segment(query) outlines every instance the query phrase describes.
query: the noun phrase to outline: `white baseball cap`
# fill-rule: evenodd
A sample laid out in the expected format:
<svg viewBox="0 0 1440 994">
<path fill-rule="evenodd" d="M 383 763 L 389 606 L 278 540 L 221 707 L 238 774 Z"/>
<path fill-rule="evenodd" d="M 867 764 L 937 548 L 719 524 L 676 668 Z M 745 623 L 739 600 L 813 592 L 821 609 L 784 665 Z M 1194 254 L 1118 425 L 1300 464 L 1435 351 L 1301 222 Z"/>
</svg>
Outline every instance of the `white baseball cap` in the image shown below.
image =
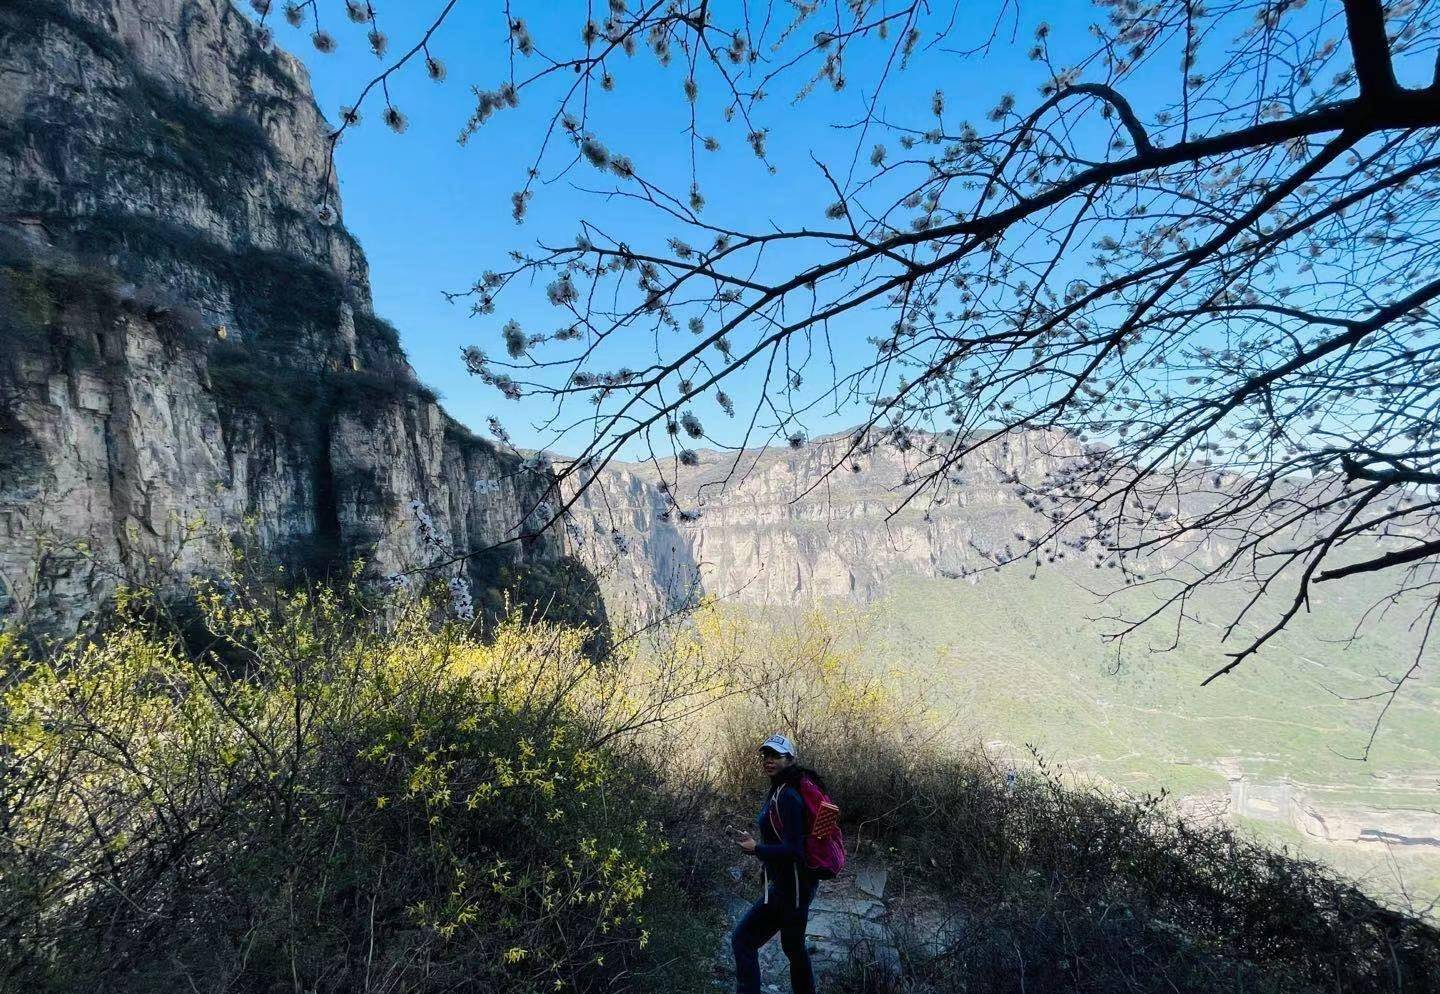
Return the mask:
<svg viewBox="0 0 1440 994">
<path fill-rule="evenodd" d="M 776 733 L 767 738 L 758 748 L 762 751 L 767 749 L 782 755 L 788 755 L 793 758 L 797 755 L 793 740 L 782 734 Z"/>
</svg>

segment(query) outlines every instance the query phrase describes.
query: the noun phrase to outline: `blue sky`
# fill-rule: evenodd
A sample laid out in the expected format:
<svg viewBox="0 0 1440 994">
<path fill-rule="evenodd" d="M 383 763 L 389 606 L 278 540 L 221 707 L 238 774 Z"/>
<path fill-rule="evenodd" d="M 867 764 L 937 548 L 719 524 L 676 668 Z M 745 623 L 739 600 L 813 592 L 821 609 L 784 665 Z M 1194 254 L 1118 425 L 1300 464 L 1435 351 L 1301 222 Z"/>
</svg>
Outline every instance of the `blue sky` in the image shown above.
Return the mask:
<svg viewBox="0 0 1440 994">
<path fill-rule="evenodd" d="M 464 148 L 455 140 L 475 104 L 470 86 L 492 89 L 510 73 L 503 4 L 462 0 L 432 39 L 431 51 L 447 65 L 446 82 L 431 82 L 418 62 L 391 79 L 391 98 L 409 119 L 405 134 L 393 134 L 380 120 L 381 103 L 365 104 L 362 124 L 347 134 L 338 153 L 345 223 L 360 239 L 370 260 L 376 311 L 398 327 L 420 378 L 441 391 L 448 411 L 480 431 L 488 414 L 499 414 L 521 446 L 548 444 L 552 437 L 531 428 L 552 410 L 541 400 L 510 402 L 466 374 L 458 352 L 467 343 L 501 354 L 499 328 L 512 315 L 529 330 L 550 330 L 556 322 L 539 293 L 504 300 L 493 316 L 471 316 L 465 303 L 449 304 L 441 291 L 465 289 L 487 268 L 504 266 L 507 251 L 572 240 L 581 216 L 659 248 L 673 229 L 649 215 L 578 189 L 614 185 L 584 165 L 539 189 L 523 226 L 512 220 L 510 194 L 520 186 L 554 104 L 535 97 L 491 119 Z M 819 87 L 798 106 L 790 101 L 804 77 L 791 75 L 762 107 L 760 123 L 773 129 L 767 147 L 774 175 L 748 150 L 744 127 L 721 120 L 718 102 L 702 92 L 700 130 L 720 139 L 722 151 L 699 158 L 699 178 L 707 203 L 705 216 L 755 230 L 769 225 L 826 224 L 822 211 L 831 200 L 812 155 L 843 175 L 855 151 L 857 134 L 832 125 L 855 119 L 870 93 L 874 67 L 854 65 L 844 93 Z M 1025 56 L 1039 21 L 1052 24 L 1057 51 L 1072 37 L 1071 52 L 1086 51 L 1083 35 L 1096 10 L 1074 2 L 1025 5 L 1018 26 L 1012 20 L 987 58 L 963 60 L 943 51 L 923 52 L 887 84 L 880 106 L 889 120 L 929 128 L 931 95 L 938 86 L 946 92 L 951 120 L 981 117 L 1006 90 L 1024 101 L 1044 79 L 1044 70 Z M 679 61 L 664 68 L 645 50 L 615 66 L 616 88 L 592 105 L 592 126 L 611 149 L 629 155 L 643 172 L 682 193 L 689 185 L 688 104 L 681 90 L 686 71 Z M 321 4 L 322 25 L 339 41 L 335 53 L 321 56 L 308 44 L 309 25 L 295 30 L 276 17 L 277 42 L 306 61 L 320 107 L 334 121 L 382 64 L 368 51 L 364 27 L 347 22 L 339 5 Z M 579 3 L 513 4 L 543 50 L 566 56 L 576 54 L 587 5 Z M 381 25 L 391 40 L 391 58 L 423 33 L 441 6 L 440 2 L 375 3 Z M 836 355 L 869 353 L 867 322 L 885 320 L 860 315 L 836 334 Z M 990 33 L 992 4 L 963 8 L 977 25 L 973 36 L 961 25 L 948 44 Z M 859 420 L 859 407 L 809 419 L 811 433 L 838 429 Z M 716 418 L 708 427 L 723 442 L 738 429 Z M 862 142 L 861 168 L 876 135 Z M 636 343 L 638 364 L 652 343 Z"/>
<path fill-rule="evenodd" d="M 667 235 L 687 233 L 655 212 L 593 191 L 616 189 L 619 181 L 582 163 L 557 177 L 566 154 L 548 158 L 525 224 L 512 220 L 511 193 L 520 188 L 556 106 L 557 88 L 527 90 L 518 109 L 498 113 L 463 148 L 456 140 L 476 104 L 470 88 L 492 89 L 512 76 L 504 1 L 460 0 L 429 46 L 449 71 L 443 84 L 429 80 L 419 59 L 390 78 L 390 96 L 409 121 L 405 134 L 394 134 L 380 121 L 384 104 L 372 96 L 338 151 L 345 223 L 360 239 L 370 260 L 376 311 L 396 325 L 420 378 L 440 390 L 451 413 L 481 432 L 489 415 L 498 415 L 519 445 L 576 452 L 589 440 L 587 430 L 563 439 L 538 426 L 555 410 L 543 397 L 510 402 L 466 373 L 459 350 L 471 344 L 502 357 L 501 325 L 515 317 L 527 333 L 548 333 L 567 321 L 546 302 L 542 286 L 507 290 L 493 315 L 471 316 L 467 302 L 449 303 L 442 292 L 467 289 L 486 269 L 507 267 L 509 251 L 572 244 L 583 218 L 640 250 L 664 255 Z M 861 134 L 843 126 L 859 118 L 874 89 L 878 66 L 858 64 L 853 53 L 843 93 L 822 84 L 798 104 L 792 98 L 807 76 L 796 72 L 770 87 L 770 98 L 756 109 L 755 126 L 769 128 L 768 155 L 774 174 L 748 150 L 745 125 L 721 119 L 722 99 L 706 89 L 713 77 L 701 75 L 698 132 L 719 138 L 721 152 L 696 154 L 706 218 L 740 230 L 834 226 L 823 210 L 833 200 L 815 159 L 843 178 L 859 153 L 858 175 L 868 175 L 867 153 L 877 139 L 895 151 L 894 134 Z M 907 68 L 888 79 L 877 107 L 887 123 L 923 130 L 934 126 L 930 98 L 937 88 L 945 92 L 945 129 L 953 135 L 962 120 L 981 122 L 1002 94 L 1013 94 L 1020 109 L 1033 105 L 1050 70 L 1027 57 L 1038 24 L 1048 24 L 1054 63 L 1062 67 L 1093 52 L 1088 26 L 1106 12 L 1081 0 L 1024 3 L 982 0 L 955 4 L 957 24 L 938 45 L 929 33 Z M 662 67 L 644 47 L 633 57 L 614 61 L 615 92 L 594 90 L 586 124 L 612 151 L 630 156 L 641 174 L 683 198 L 691 179 L 690 105 L 683 94 L 684 58 Z M 306 60 L 319 105 L 334 121 L 367 82 L 428 29 L 445 0 L 375 0 L 381 27 L 391 39 L 391 53 L 381 62 L 368 49 L 365 26 L 346 22 L 340 2 L 320 2 L 322 25 L 339 41 L 335 53 L 321 56 L 309 46 L 310 23 L 293 30 L 276 15 L 278 42 Z M 579 2 L 527 3 L 511 0 L 512 14 L 524 17 L 540 50 L 562 59 L 582 53 L 581 29 L 593 5 Z M 1121 84 L 1143 118 L 1174 101 L 1182 83 L 1177 52 L 1159 49 Z M 828 328 L 836 366 L 845 371 L 874 355 L 866 339 L 889 328 L 890 316 L 876 309 L 848 314 Z M 733 445 L 745 430 L 748 401 L 758 396 L 763 368 L 739 371 L 722 385 L 742 413 L 727 421 L 707 398 L 702 416 L 711 442 Z M 600 368 L 642 367 L 654 360 L 657 342 L 644 332 L 609 342 Z M 867 410 L 854 400 L 842 408 L 810 410 L 803 425 L 812 436 L 856 424 Z M 767 250 L 760 277 L 793 274 L 816 255 L 800 256 L 790 249 Z M 1097 123 L 1077 140 L 1101 158 L 1112 125 Z M 1321 0 L 1302 15 L 1339 25 L 1337 0 Z M 983 57 L 957 58 L 954 48 L 981 46 L 994 27 L 1001 10 L 1000 31 Z M 741 0 L 717 4 L 716 22 L 729 25 Z M 1223 58 L 1228 38 L 1207 40 L 1203 53 Z M 514 75 L 521 79 L 543 62 L 517 58 Z M 851 52 L 882 55 L 888 46 L 870 42 Z M 928 26 L 943 25 L 950 11 L 937 7 Z M 1087 263 L 1084 250 L 1071 253 L 1077 274 Z M 658 343 L 660 350 L 673 356 L 685 342 Z M 823 26 L 817 20 L 801 28 L 806 37 Z"/>
</svg>

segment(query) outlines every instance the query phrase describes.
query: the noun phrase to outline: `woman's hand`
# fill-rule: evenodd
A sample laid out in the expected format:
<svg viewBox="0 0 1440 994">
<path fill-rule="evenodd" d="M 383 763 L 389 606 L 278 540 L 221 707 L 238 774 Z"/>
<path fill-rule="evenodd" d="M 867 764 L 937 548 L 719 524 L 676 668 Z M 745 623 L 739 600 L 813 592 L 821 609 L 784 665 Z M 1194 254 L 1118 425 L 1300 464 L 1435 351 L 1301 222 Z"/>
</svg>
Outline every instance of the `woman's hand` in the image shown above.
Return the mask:
<svg viewBox="0 0 1440 994">
<path fill-rule="evenodd" d="M 757 844 L 754 838 L 747 832 L 741 832 L 737 840 L 737 844 L 741 850 L 749 854 L 754 854 Z"/>
</svg>

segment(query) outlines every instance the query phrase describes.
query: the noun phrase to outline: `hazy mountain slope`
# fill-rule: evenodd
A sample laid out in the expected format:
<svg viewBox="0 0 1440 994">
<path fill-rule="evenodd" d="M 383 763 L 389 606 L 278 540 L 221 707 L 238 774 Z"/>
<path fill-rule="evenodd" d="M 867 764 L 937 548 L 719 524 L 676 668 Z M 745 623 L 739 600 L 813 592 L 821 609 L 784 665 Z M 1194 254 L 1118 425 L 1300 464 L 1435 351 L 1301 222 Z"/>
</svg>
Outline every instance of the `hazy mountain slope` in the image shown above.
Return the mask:
<svg viewBox="0 0 1440 994">
<path fill-rule="evenodd" d="M 901 484 L 921 456 L 888 444 L 849 456 L 846 437 L 821 439 L 798 449 L 780 447 L 732 453 L 701 450 L 697 467 L 665 466 L 679 509 L 695 519 L 685 521 L 678 511 L 671 517 L 699 569 L 704 590 L 750 603 L 791 604 L 829 596 L 869 601 L 884 595 L 892 578 L 905 574 L 936 575 L 983 563 L 975 548 L 1001 548 L 1016 530 L 1038 521 L 1016 492 L 1021 482 L 1035 483 L 1079 453 L 1078 442 L 1060 434 L 1036 432 L 1013 442 L 988 444 L 954 475 L 964 482 L 951 502 L 938 505 L 920 501 L 901 508 Z M 603 498 L 592 499 L 591 507 L 634 507 L 639 494 L 627 481 L 640 480 L 652 486 L 642 501 L 656 502 L 662 471 L 652 463 L 625 466 L 621 485 L 602 478 Z M 644 536 L 620 510 L 612 515 L 617 529 L 633 544 Z"/>
<path fill-rule="evenodd" d="M 1171 633 L 1157 629 L 1119 645 L 1103 643 L 1105 606 L 1063 571 L 1041 571 L 1033 581 L 1023 572 L 1000 573 L 973 584 L 918 578 L 903 579 L 870 612 L 869 657 L 927 695 L 952 734 L 1018 753 L 1029 743 L 1050 759 L 1135 792 L 1169 789 L 1189 811 L 1252 822 L 1276 840 L 1308 844 L 1315 855 L 1365 877 L 1376 893 L 1395 893 L 1396 875 L 1427 900 L 1440 897 L 1440 724 L 1440 684 L 1426 671 L 1396 699 L 1365 762 L 1360 761 L 1382 701 L 1355 701 L 1389 688 L 1380 675 L 1402 671 L 1417 638 L 1398 616 L 1368 626 L 1362 639 L 1346 646 L 1356 616 L 1370 602 L 1359 589 L 1316 603 L 1314 612 L 1246 666 L 1206 687 L 1199 685 L 1222 657 L 1215 621 L 1225 619 L 1226 597 L 1213 594 L 1172 651 L 1158 651 Z"/>
</svg>

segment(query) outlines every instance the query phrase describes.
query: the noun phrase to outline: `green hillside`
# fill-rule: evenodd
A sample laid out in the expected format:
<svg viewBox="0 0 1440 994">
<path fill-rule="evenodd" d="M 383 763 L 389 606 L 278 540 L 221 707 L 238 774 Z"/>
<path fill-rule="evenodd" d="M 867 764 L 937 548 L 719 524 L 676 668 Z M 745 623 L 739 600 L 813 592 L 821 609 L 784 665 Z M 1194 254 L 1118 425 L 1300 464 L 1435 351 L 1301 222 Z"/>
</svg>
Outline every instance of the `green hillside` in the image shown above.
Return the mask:
<svg viewBox="0 0 1440 994">
<path fill-rule="evenodd" d="M 1384 675 L 1403 673 L 1418 642 L 1403 612 L 1368 620 L 1358 641 L 1347 641 L 1370 602 L 1359 589 L 1315 603 L 1313 613 L 1236 671 L 1203 688 L 1200 682 L 1224 661 L 1219 629 L 1235 605 L 1227 594 L 1210 592 L 1196 619 L 1181 625 L 1178 647 L 1163 652 L 1176 626 L 1158 624 L 1118 644 L 1100 637 L 1115 626 L 1104 619 L 1125 601 L 1103 603 L 1072 574 L 1041 571 L 1034 579 L 1016 569 L 972 583 L 908 577 L 869 613 L 864 655 L 925 696 L 948 735 L 1020 754 L 1028 744 L 1072 770 L 1137 793 L 1166 788 L 1179 799 L 1230 799 L 1229 775 L 1273 794 L 1291 784 L 1307 805 L 1323 813 L 1352 812 L 1377 828 L 1401 823 L 1440 837 L 1436 798 L 1440 775 L 1440 684 L 1424 669 L 1398 694 L 1364 762 L 1360 760 L 1383 700 L 1357 700 L 1389 689 Z M 1239 818 L 1267 837 L 1299 846 L 1358 876 L 1375 892 L 1394 897 L 1403 887 L 1427 903 L 1440 894 L 1440 850 L 1432 846 L 1327 845 L 1305 836 L 1280 812 L 1269 818 Z M 1138 594 L 1124 590 L 1132 607 Z"/>
</svg>

